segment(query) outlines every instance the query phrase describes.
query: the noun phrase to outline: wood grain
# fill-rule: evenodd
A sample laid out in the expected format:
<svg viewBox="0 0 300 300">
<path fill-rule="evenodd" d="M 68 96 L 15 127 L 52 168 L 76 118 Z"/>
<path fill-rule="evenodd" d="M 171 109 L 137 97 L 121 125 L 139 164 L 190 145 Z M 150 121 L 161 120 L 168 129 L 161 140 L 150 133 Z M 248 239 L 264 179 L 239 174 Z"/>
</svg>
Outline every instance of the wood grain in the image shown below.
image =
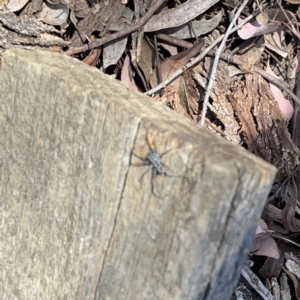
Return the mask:
<svg viewBox="0 0 300 300">
<path fill-rule="evenodd" d="M 16 49 L 5 52 L 0 73 L 0 148 L 1 160 L 0 245 L 2 261 L 0 283 L 0 292 L 2 299 L 229 299 L 252 239 L 255 228 L 275 175 L 275 168 L 242 149 L 214 136 L 206 130 L 198 127 L 155 101 L 140 94 L 129 91 L 116 81 L 102 74 L 97 70 L 66 56 L 45 52 Z M 139 181 L 147 167 L 134 165 L 141 161 L 132 155 L 135 150 L 146 155 L 149 148 L 145 140 L 148 132 L 153 139 L 159 154 L 169 151 L 161 158 L 171 176 L 151 177 L 150 171 Z M 153 181 L 161 197 L 153 195 L 151 187 Z"/>
</svg>

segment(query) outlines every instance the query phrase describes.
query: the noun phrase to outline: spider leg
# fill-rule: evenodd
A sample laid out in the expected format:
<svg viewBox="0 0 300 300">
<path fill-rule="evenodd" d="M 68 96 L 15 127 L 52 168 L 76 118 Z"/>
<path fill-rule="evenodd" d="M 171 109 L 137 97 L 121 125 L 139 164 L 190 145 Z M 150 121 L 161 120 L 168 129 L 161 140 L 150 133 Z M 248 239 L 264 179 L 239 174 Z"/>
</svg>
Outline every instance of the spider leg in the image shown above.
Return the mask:
<svg viewBox="0 0 300 300">
<path fill-rule="evenodd" d="M 166 154 L 171 151 L 178 149 L 178 147 L 176 148 L 174 148 L 167 150 L 160 155 L 160 159 L 161 158 Z"/>
<path fill-rule="evenodd" d="M 165 172 L 164 175 L 168 177 L 178 177 L 182 178 L 189 179 L 189 177 L 184 175 L 175 175 Z M 166 166 L 164 167 L 170 171 L 173 171 L 168 167 Z"/>
<path fill-rule="evenodd" d="M 161 174 L 158 174 L 156 169 L 154 168 L 153 167 L 152 171 L 151 186 L 152 194 L 158 198 L 161 199 L 163 198 L 158 194 L 160 193 L 157 193 L 157 181 L 156 183 L 155 178 L 158 177 L 156 176 Z"/>
<path fill-rule="evenodd" d="M 149 166 L 148 167 L 146 171 L 142 174 L 139 180 L 140 183 L 144 177 L 149 171 L 150 170 L 154 167 L 151 165 L 145 164 Z"/>
<path fill-rule="evenodd" d="M 169 166 L 164 166 L 166 170 L 167 169 L 169 171 L 171 171 L 171 173 L 165 173 L 165 176 L 172 177 L 185 177 L 182 175 L 173 175 L 174 173 L 171 168 L 167 167 Z"/>
<path fill-rule="evenodd" d="M 158 198 L 160 199 L 164 199 L 157 193 L 157 184 L 155 184 L 155 178 L 152 178 L 151 183 L 152 194 Z"/>
<path fill-rule="evenodd" d="M 149 164 L 148 164 L 144 162 L 145 163 L 135 163 L 130 165 L 138 167 L 143 166 L 149 166 Z"/>
<path fill-rule="evenodd" d="M 168 150 L 167 150 L 160 155 L 160 157 L 161 159 L 164 155 L 173 150 L 176 150 L 174 149 L 170 149 Z"/>
<path fill-rule="evenodd" d="M 133 153 L 133 157 L 134 156 L 140 159 L 141 160 L 146 160 L 146 157 L 140 152 L 135 150 Z"/>
<path fill-rule="evenodd" d="M 189 184 L 191 183 L 190 178 L 190 177 L 183 175 L 174 175 L 166 172 L 163 174 L 167 177 L 184 178 L 182 179 L 187 180 L 188 184 Z M 168 167 L 166 166 L 164 167 L 170 171 L 173 171 Z"/>
<path fill-rule="evenodd" d="M 151 151 L 155 150 L 156 146 L 155 148 L 155 144 L 152 138 L 151 137 L 149 131 L 146 136 L 147 141 L 148 145 L 151 150 Z"/>
</svg>

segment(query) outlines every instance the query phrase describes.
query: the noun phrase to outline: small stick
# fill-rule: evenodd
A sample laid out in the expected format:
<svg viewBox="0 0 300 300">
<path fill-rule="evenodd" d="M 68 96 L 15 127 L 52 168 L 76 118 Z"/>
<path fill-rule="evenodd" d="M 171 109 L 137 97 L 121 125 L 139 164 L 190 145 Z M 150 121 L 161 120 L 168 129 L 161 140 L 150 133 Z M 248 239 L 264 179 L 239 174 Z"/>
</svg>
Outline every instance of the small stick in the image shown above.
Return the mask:
<svg viewBox="0 0 300 300">
<path fill-rule="evenodd" d="M 160 62 L 159 54 L 158 49 L 157 40 L 157 36 L 158 35 L 154 34 L 154 38 L 155 54 L 155 58 L 156 62 L 157 82 L 158 84 L 162 82 L 162 78 Z"/>
<path fill-rule="evenodd" d="M 158 38 L 172 44 L 176 44 L 174 45 L 180 46 L 184 48 L 190 48 L 195 44 L 186 41 L 184 40 L 179 39 L 175 37 L 170 36 L 165 34 L 157 34 L 157 38 Z"/>
<path fill-rule="evenodd" d="M 249 266 L 245 265 L 242 269 L 241 274 L 245 279 L 255 290 L 264 300 L 275 300 L 274 298 L 270 292 L 263 284 L 260 279 L 256 276 L 250 268 Z"/>
<path fill-rule="evenodd" d="M 207 109 L 210 93 L 212 89 L 215 79 L 215 75 L 220 57 L 220 55 L 223 49 L 228 38 L 235 23 L 248 2 L 248 0 L 244 0 L 242 4 L 231 21 L 222 41 L 221 44 L 215 53 L 215 57 L 213 65 L 210 74 L 210 76 L 205 95 L 203 102 L 203 106 L 201 115 L 200 126 L 204 126 Z"/>
<path fill-rule="evenodd" d="M 72 48 L 64 52 L 64 54 L 68 55 L 72 55 L 83 52 L 84 51 L 98 47 L 107 43 L 114 40 L 129 34 L 140 29 L 152 16 L 155 12 L 166 0 L 158 0 L 141 19 L 140 19 L 132 26 L 123 30 L 110 35 L 104 36 L 103 38 L 97 39 L 89 44 L 85 44 L 81 46 Z"/>
</svg>

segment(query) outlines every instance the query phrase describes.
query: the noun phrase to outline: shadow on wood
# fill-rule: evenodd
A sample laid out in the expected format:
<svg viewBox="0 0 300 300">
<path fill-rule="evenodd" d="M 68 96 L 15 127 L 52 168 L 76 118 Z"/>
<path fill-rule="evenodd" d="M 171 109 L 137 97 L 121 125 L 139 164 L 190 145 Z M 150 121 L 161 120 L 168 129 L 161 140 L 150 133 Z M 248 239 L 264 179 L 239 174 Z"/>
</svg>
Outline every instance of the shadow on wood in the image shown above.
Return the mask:
<svg viewBox="0 0 300 300">
<path fill-rule="evenodd" d="M 69 57 L 46 52 L 16 49 L 5 53 L 0 73 L 1 99 L 0 141 L 1 145 L 1 238 L 2 272 L 0 293 L 4 299 L 134 299 L 228 299 L 238 279 L 241 267 L 252 240 L 255 228 L 275 175 L 275 168 L 250 154 L 240 147 L 230 144 L 193 124 L 155 101 L 140 94 L 129 91 L 116 81 Z M 155 177 L 150 170 L 141 178 L 149 166 L 136 166 L 141 160 L 133 155 L 135 151 L 146 156 L 150 150 L 146 138 L 148 133 L 159 155 L 166 153 L 160 158 L 166 172 Z M 152 185 L 156 188 L 159 197 L 153 193 Z"/>
</svg>

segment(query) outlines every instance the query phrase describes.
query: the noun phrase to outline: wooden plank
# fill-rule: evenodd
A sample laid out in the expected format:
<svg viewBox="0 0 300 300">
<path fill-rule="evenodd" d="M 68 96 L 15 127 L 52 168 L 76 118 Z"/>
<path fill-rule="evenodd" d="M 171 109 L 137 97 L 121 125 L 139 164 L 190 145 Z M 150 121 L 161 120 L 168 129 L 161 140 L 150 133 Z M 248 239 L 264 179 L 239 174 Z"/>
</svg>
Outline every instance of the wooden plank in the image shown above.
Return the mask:
<svg viewBox="0 0 300 300">
<path fill-rule="evenodd" d="M 4 299 L 128 299 L 225 299 L 229 298 L 252 240 L 255 228 L 275 175 L 275 168 L 241 148 L 231 144 L 179 116 L 156 101 L 127 90 L 121 84 L 96 70 L 66 56 L 46 52 L 16 49 L 5 52 L 0 73 L 0 104 L 1 202 L 0 245 L 2 260 L 0 291 Z M 148 166 L 135 166 L 142 162 L 133 153 L 146 156 L 150 150 L 146 140 L 147 134 L 155 146 L 166 168 L 167 175 L 152 176 L 151 170 L 143 176 Z"/>
</svg>

